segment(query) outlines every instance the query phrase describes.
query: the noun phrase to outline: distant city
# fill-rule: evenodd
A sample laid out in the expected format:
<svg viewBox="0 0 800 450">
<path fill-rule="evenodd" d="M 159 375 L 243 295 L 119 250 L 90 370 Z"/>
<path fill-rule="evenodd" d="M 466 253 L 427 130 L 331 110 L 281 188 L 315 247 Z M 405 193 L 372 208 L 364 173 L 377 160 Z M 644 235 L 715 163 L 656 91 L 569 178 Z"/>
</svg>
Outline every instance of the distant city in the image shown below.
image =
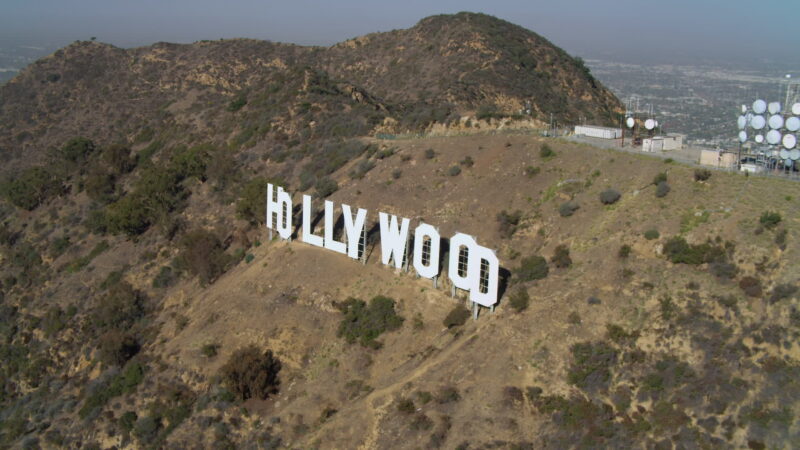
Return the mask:
<svg viewBox="0 0 800 450">
<path fill-rule="evenodd" d="M 785 93 L 785 75 L 792 72 L 788 68 L 765 64 L 759 69 L 714 65 L 689 65 L 621 63 L 587 58 L 586 63 L 595 77 L 600 80 L 626 105 L 631 99 L 642 111 L 652 109 L 664 132 L 673 132 L 687 135 L 687 141 L 694 145 L 725 148 L 737 145 L 736 117 L 742 104 L 761 98 L 771 101 L 782 101 Z M 0 84 L 7 82 L 23 68 L 34 61 L 51 53 L 62 46 L 57 42 L 26 43 L 0 42 Z M 800 78 L 800 71 L 793 75 Z"/>
<path fill-rule="evenodd" d="M 768 101 L 784 101 L 787 70 L 773 67 L 763 69 L 729 68 L 710 66 L 670 65 L 644 65 L 616 63 L 598 60 L 586 60 L 593 74 L 605 84 L 625 104 L 633 97 L 634 105 L 638 103 L 640 110 L 647 110 L 651 104 L 655 116 L 662 126 L 664 132 L 674 132 L 686 134 L 691 144 L 714 147 L 729 147 L 737 145 L 736 136 L 738 132 L 736 122 L 742 104 L 750 104 L 759 97 Z"/>
</svg>

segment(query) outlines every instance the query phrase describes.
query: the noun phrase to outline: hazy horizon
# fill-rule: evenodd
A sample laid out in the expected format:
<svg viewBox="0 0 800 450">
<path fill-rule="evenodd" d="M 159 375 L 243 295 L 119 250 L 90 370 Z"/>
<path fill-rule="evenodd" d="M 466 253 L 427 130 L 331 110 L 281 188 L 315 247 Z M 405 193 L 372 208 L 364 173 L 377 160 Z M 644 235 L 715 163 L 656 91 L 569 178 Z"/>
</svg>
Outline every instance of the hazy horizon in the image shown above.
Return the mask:
<svg viewBox="0 0 800 450">
<path fill-rule="evenodd" d="M 363 34 L 411 27 L 424 17 L 466 11 L 486 13 L 530 29 L 573 54 L 588 58 L 647 63 L 718 62 L 745 65 L 756 64 L 761 60 L 778 61 L 783 66 L 800 68 L 800 60 L 793 48 L 792 18 L 800 16 L 800 3 L 788 6 L 777 0 L 766 0 L 754 8 L 742 0 L 672 1 L 669 5 L 643 4 L 634 0 L 604 1 L 574 0 L 558 3 L 507 1 L 502 2 L 446 1 L 433 4 L 416 0 L 386 5 L 360 0 L 351 0 L 332 5 L 306 1 L 275 5 L 249 0 L 228 3 L 178 0 L 168 4 L 147 0 L 133 4 L 110 4 L 96 0 L 83 0 L 69 4 L 48 0 L 35 3 L 11 0 L 0 18 L 0 45 L 47 42 L 58 47 L 91 37 L 122 47 L 146 45 L 161 41 L 186 43 L 206 39 L 243 37 L 308 45 L 329 45 Z"/>
</svg>

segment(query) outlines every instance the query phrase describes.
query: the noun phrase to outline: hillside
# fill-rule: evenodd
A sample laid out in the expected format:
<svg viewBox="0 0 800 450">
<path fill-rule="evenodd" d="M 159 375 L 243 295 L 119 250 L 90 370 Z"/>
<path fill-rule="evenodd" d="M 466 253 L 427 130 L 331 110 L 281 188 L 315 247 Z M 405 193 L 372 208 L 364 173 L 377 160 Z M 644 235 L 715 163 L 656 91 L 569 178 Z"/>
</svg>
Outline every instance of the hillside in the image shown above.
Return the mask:
<svg viewBox="0 0 800 450">
<path fill-rule="evenodd" d="M 243 40 L 121 49 L 94 42 L 76 43 L 33 65 L 0 90 L 3 160 L 0 214 L 0 448 L 470 448 L 791 447 L 799 441 L 800 375 L 800 190 L 794 181 L 699 170 L 660 159 L 596 148 L 499 127 L 509 120 L 529 124 L 531 118 L 499 117 L 535 92 L 514 83 L 511 71 L 533 77 L 548 60 L 553 83 L 545 89 L 566 100 L 560 118 L 614 112 L 616 101 L 568 56 L 531 32 L 484 15 L 463 14 L 425 18 L 415 28 L 366 36 L 325 49 Z M 444 271 L 437 286 L 409 272 L 383 267 L 376 225 L 379 210 L 436 226 L 444 238 L 463 231 L 498 253 L 503 280 L 499 305 L 470 321 L 463 291 L 453 298 Z M 341 203 L 367 209 L 367 263 L 301 242 L 270 239 L 264 224 L 267 183 L 278 183 L 294 196 L 293 226 L 300 232 L 301 194 L 313 195 L 318 209 L 325 198 L 337 205 L 334 236 L 342 240 Z M 428 131 L 455 112 L 457 126 L 479 125 L 482 132 L 451 137 L 396 138 L 389 131 Z M 467 84 L 430 83 L 438 70 L 466 79 Z M 427 92 L 398 75 L 414 72 Z M 548 98 L 538 97 L 535 110 L 548 114 Z M 480 60 L 482 69 L 467 68 L 466 60 Z M 520 64 L 502 64 L 516 54 Z"/>
</svg>

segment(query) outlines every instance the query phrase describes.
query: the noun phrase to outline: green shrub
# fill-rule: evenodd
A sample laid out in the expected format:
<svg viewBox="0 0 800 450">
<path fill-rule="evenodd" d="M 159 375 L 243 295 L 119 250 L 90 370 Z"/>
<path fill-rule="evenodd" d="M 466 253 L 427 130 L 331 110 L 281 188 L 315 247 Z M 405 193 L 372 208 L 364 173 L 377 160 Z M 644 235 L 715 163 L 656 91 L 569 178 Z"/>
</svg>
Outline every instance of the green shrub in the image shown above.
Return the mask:
<svg viewBox="0 0 800 450">
<path fill-rule="evenodd" d="M 473 167 L 474 163 L 474 161 L 472 157 L 471 156 L 467 156 L 458 163 L 465 167 L 469 168 Z"/>
<path fill-rule="evenodd" d="M 63 184 L 61 179 L 48 169 L 41 167 L 33 167 L 22 171 L 19 175 L 5 182 L 0 185 L 0 193 L 10 202 L 16 206 L 29 211 L 34 209 L 52 197 L 60 195 L 64 192 Z"/>
<path fill-rule="evenodd" d="M 110 399 L 125 394 L 132 393 L 144 378 L 145 366 L 135 362 L 129 362 L 123 371 L 114 376 L 97 386 L 91 394 L 87 396 L 83 406 L 79 411 L 79 416 L 83 419 L 87 418 L 96 408 L 100 408 L 107 404 Z"/>
<path fill-rule="evenodd" d="M 768 229 L 772 229 L 776 227 L 782 220 L 781 215 L 777 212 L 768 211 L 763 213 L 760 217 L 759 221 L 761 225 Z"/>
<path fill-rule="evenodd" d="M 258 225 L 264 223 L 266 215 L 266 201 L 268 185 L 271 181 L 266 178 L 258 177 L 249 181 L 243 186 L 236 204 L 236 209 L 237 217 L 246 220 L 252 225 Z"/>
<path fill-rule="evenodd" d="M 55 239 L 52 244 L 51 249 L 51 253 L 53 257 L 57 257 L 64 253 L 71 245 L 69 236 L 63 235 Z"/>
<path fill-rule="evenodd" d="M 542 146 L 539 153 L 541 158 L 550 158 L 555 156 L 555 152 L 553 150 L 549 145 L 545 143 Z"/>
<path fill-rule="evenodd" d="M 611 368 L 615 363 L 617 358 L 617 354 L 616 350 L 604 342 L 585 342 L 576 344 L 570 347 L 573 359 L 573 362 L 568 371 L 568 382 L 582 389 L 592 391 L 606 389 L 611 376 Z"/>
<path fill-rule="evenodd" d="M 427 159 L 432 159 L 436 156 L 436 152 L 431 148 L 427 148 L 424 153 L 424 157 Z"/>
<path fill-rule="evenodd" d="M 318 180 L 315 185 L 315 196 L 321 199 L 325 198 L 337 191 L 339 187 L 336 181 L 326 177 L 325 177 Z"/>
<path fill-rule="evenodd" d="M 116 180 L 113 174 L 103 169 L 95 168 L 90 171 L 84 182 L 84 188 L 89 198 L 103 204 L 109 203 L 115 200 L 116 186 Z"/>
<path fill-rule="evenodd" d="M 109 366 L 122 366 L 134 356 L 138 353 L 141 347 L 135 335 L 129 332 L 123 332 L 116 329 L 112 329 L 101 335 L 99 341 L 98 354 L 100 361 Z"/>
<path fill-rule="evenodd" d="M 364 159 L 360 161 L 356 166 L 350 173 L 350 177 L 354 179 L 361 179 L 371 170 L 375 167 L 375 163 L 369 160 Z"/>
<path fill-rule="evenodd" d="M 661 198 L 665 197 L 665 196 L 670 192 L 671 188 L 666 182 L 659 182 L 656 186 L 656 194 L 655 192 L 656 197 Z"/>
<path fill-rule="evenodd" d="M 216 151 L 210 144 L 200 144 L 187 149 L 180 147 L 174 150 L 170 162 L 170 169 L 175 171 L 179 180 L 187 179 L 193 177 L 202 181 L 206 181 L 206 170 L 212 154 Z"/>
<path fill-rule="evenodd" d="M 136 165 L 136 159 L 132 157 L 130 148 L 124 145 L 118 144 L 112 144 L 102 150 L 101 157 L 102 161 L 113 174 L 120 175 L 130 172 Z"/>
<path fill-rule="evenodd" d="M 447 172 L 448 176 L 457 176 L 461 173 L 461 169 L 458 165 L 454 165 L 450 167 Z"/>
<path fill-rule="evenodd" d="M 666 183 L 667 181 L 667 173 L 665 172 L 660 172 L 655 176 L 653 181 L 653 185 L 657 185 L 661 183 Z"/>
<path fill-rule="evenodd" d="M 203 345 L 200 350 L 201 354 L 207 358 L 212 358 L 216 356 L 221 345 L 217 343 L 209 343 Z"/>
<path fill-rule="evenodd" d="M 769 303 L 773 304 L 786 299 L 791 298 L 797 294 L 800 289 L 797 285 L 789 283 L 782 283 L 784 284 L 779 284 L 774 287 L 769 298 Z"/>
<path fill-rule="evenodd" d="M 650 240 L 658 239 L 660 237 L 660 233 L 657 230 L 653 229 L 648 229 L 648 230 L 644 232 L 644 235 L 645 239 Z"/>
<path fill-rule="evenodd" d="M 562 204 L 559 208 L 559 213 L 561 217 L 568 217 L 572 215 L 579 209 L 579 205 L 575 202 L 569 201 Z"/>
<path fill-rule="evenodd" d="M 696 265 L 718 261 L 724 261 L 726 254 L 724 249 L 709 242 L 697 245 L 691 245 L 687 243 L 685 239 L 679 236 L 676 236 L 669 239 L 664 246 L 664 253 L 671 262 L 676 264 L 681 263 L 685 264 Z"/>
<path fill-rule="evenodd" d="M 254 344 L 239 349 L 234 352 L 220 370 L 220 377 L 227 388 L 243 401 L 252 398 L 265 399 L 270 395 L 277 393 L 280 382 L 278 375 L 282 367 L 281 363 L 269 349 L 262 353 Z"/>
<path fill-rule="evenodd" d="M 522 218 L 522 213 L 519 209 L 510 213 L 504 210 L 497 214 L 496 218 L 498 222 L 498 230 L 501 238 L 507 239 L 513 236 Z"/>
<path fill-rule="evenodd" d="M 520 266 L 515 272 L 515 274 L 518 280 L 523 282 L 541 279 L 547 277 L 549 270 L 546 259 L 541 256 L 534 255 L 523 259 L 522 258 Z"/>
<path fill-rule="evenodd" d="M 91 140 L 81 137 L 75 137 L 65 143 L 60 150 L 62 157 L 68 161 L 75 163 L 80 163 L 85 162 L 92 153 L 96 150 L 96 146 Z"/>
<path fill-rule="evenodd" d="M 602 204 L 608 205 L 616 203 L 620 199 L 621 195 L 619 192 L 613 189 L 608 189 L 600 193 L 600 200 Z"/>
<path fill-rule="evenodd" d="M 436 399 L 437 403 L 444 404 L 456 402 L 461 399 L 458 389 L 452 386 L 444 386 L 437 392 Z"/>
<path fill-rule="evenodd" d="M 240 94 L 228 103 L 228 105 L 226 109 L 230 112 L 235 112 L 239 110 L 244 107 L 247 103 L 247 99 L 244 94 Z"/>
<path fill-rule="evenodd" d="M 743 290 L 745 294 L 751 297 L 760 297 L 763 291 L 762 288 L 761 283 L 759 279 L 751 276 L 746 276 L 741 279 L 739 283 L 739 287 Z"/>
<path fill-rule="evenodd" d="M 551 261 L 557 268 L 567 268 L 571 266 L 572 262 L 570 255 L 569 248 L 564 244 L 559 244 L 555 249 L 554 254 Z"/>
<path fill-rule="evenodd" d="M 413 400 L 406 398 L 400 398 L 397 404 L 397 410 L 404 414 L 412 414 L 416 411 L 416 407 L 414 404 Z"/>
<path fill-rule="evenodd" d="M 520 312 L 528 308 L 530 301 L 530 297 L 528 293 L 527 289 L 521 287 L 511 294 L 509 298 L 509 304 L 516 312 Z"/>
<path fill-rule="evenodd" d="M 92 311 L 93 324 L 96 329 L 101 330 L 115 329 L 121 331 L 129 329 L 140 319 L 144 316 L 144 299 L 143 295 L 129 284 L 123 281 L 110 287 L 108 293 L 99 300 L 97 307 Z"/>
<path fill-rule="evenodd" d="M 626 258 L 630 255 L 631 251 L 632 250 L 630 246 L 626 244 L 625 244 L 620 247 L 620 248 L 618 252 L 618 257 L 621 258 Z"/>
<path fill-rule="evenodd" d="M 443 320 L 444 327 L 451 328 L 464 325 L 471 315 L 469 310 L 460 305 L 456 305 Z"/>
<path fill-rule="evenodd" d="M 379 295 L 371 299 L 369 304 L 359 299 L 349 298 L 337 306 L 344 316 L 340 323 L 337 335 L 344 338 L 350 344 L 358 342 L 363 346 L 375 349 L 380 348 L 381 343 L 376 340 L 380 335 L 387 331 L 399 329 L 404 319 L 396 313 L 394 299 Z"/>
<path fill-rule="evenodd" d="M 706 169 L 696 169 L 694 172 L 694 180 L 699 182 L 700 181 L 704 181 L 708 180 L 711 176 L 712 174 L 710 170 Z"/>
<path fill-rule="evenodd" d="M 181 252 L 179 256 L 181 264 L 193 275 L 197 276 L 203 286 L 212 283 L 227 270 L 232 260 L 231 256 L 225 253 L 223 244 L 215 233 L 202 229 L 186 232 L 180 241 Z"/>
</svg>

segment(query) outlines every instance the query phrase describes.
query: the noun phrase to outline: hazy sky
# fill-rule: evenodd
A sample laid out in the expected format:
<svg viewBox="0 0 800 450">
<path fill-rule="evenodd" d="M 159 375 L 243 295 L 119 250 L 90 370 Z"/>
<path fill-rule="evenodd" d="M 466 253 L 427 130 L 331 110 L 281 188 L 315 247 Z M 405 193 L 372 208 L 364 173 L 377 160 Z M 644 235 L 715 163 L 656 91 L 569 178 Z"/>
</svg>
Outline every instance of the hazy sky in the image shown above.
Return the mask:
<svg viewBox="0 0 800 450">
<path fill-rule="evenodd" d="M 423 17 L 434 14 L 470 11 L 490 14 L 533 30 L 570 52 L 581 56 L 625 60 L 677 60 L 702 57 L 757 59 L 761 57 L 781 57 L 800 62 L 796 21 L 800 18 L 800 0 L 539 0 L 517 1 L 487 0 L 434 1 L 404 0 L 387 2 L 360 0 L 345 0 L 326 2 L 299 0 L 276 2 L 249 0 L 210 1 L 206 0 L 145 0 L 133 1 L 111 0 L 2 0 L 0 7 L 0 42 L 42 38 L 64 44 L 96 35 L 99 40 L 121 46 L 141 45 L 159 41 L 188 42 L 203 39 L 247 37 L 305 44 L 327 45 L 365 33 L 410 27 Z"/>
</svg>

